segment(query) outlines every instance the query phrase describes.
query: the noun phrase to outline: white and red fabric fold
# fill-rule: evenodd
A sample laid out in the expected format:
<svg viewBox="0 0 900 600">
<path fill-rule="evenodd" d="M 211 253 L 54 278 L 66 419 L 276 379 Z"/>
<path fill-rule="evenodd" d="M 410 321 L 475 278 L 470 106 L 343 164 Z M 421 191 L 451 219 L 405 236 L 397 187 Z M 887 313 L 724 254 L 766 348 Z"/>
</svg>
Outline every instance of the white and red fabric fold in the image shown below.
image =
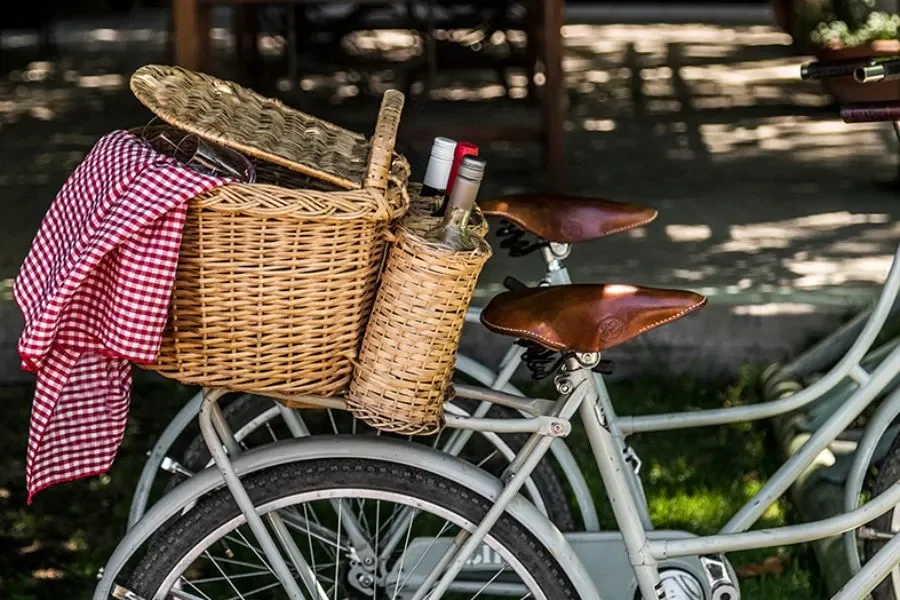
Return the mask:
<svg viewBox="0 0 900 600">
<path fill-rule="evenodd" d="M 124 434 L 131 392 L 131 362 L 154 363 L 158 356 L 176 270 L 188 199 L 227 181 L 200 174 L 149 148 L 141 140 L 125 131 L 116 131 L 102 138 L 70 176 L 48 210 L 14 285 L 14 297 L 24 316 L 25 326 L 18 344 L 23 369 L 34 372 L 37 379 L 28 440 L 26 475 L 29 503 L 36 492 L 58 483 L 104 473 L 111 465 Z"/>
</svg>

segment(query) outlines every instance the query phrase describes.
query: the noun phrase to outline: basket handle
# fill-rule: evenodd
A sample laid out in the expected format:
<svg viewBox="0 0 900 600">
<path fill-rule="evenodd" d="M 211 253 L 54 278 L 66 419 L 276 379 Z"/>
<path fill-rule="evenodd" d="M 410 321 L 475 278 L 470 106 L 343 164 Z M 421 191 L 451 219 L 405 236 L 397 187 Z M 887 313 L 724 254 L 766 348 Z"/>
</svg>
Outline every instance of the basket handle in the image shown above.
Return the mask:
<svg viewBox="0 0 900 600">
<path fill-rule="evenodd" d="M 405 98 L 404 94 L 396 90 L 388 90 L 384 94 L 378 116 L 375 132 L 371 139 L 371 143 L 368 161 L 368 167 L 363 187 L 379 191 L 384 194 L 387 190 L 396 139 Z"/>
</svg>

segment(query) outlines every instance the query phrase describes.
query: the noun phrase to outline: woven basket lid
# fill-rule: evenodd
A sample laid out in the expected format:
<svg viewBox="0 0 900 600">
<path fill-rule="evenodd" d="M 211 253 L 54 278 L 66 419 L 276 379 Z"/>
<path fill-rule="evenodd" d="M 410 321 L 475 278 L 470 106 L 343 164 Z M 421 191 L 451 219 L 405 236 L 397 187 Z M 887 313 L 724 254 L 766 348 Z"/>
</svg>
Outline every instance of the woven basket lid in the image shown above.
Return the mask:
<svg viewBox="0 0 900 600">
<path fill-rule="evenodd" d="M 174 66 L 147 65 L 138 69 L 131 78 L 130 87 L 137 98 L 161 119 L 176 127 L 257 158 L 273 162 L 286 168 L 336 185 L 345 189 L 358 189 L 368 185 L 373 168 L 383 168 L 387 165 L 369 165 L 373 159 L 383 163 L 392 155 L 400 113 L 383 124 L 394 129 L 377 136 L 380 144 L 388 143 L 390 147 L 370 158 L 371 144 L 369 139 L 362 135 L 288 107 L 278 100 L 264 97 L 235 83 Z M 400 110 L 403 103 L 402 94 L 393 92 L 399 99 Z M 379 115 L 379 127 L 384 119 Z"/>
</svg>

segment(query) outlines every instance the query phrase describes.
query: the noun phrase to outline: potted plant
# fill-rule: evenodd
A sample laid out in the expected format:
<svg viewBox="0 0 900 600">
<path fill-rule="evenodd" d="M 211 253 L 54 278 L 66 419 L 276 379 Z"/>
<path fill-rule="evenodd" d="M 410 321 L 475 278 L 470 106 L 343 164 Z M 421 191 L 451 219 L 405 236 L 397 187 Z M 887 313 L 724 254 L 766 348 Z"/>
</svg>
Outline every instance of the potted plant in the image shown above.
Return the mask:
<svg viewBox="0 0 900 600">
<path fill-rule="evenodd" d="M 821 60 L 835 60 L 872 57 L 876 58 L 900 55 L 900 18 L 896 1 L 856 0 L 832 0 L 828 2 L 808 2 L 802 18 L 795 12 L 795 26 L 806 30 L 807 50 Z M 900 82 L 884 82 L 871 84 L 858 84 L 851 76 L 823 79 L 823 85 L 840 103 L 900 100 Z M 809 5 L 815 5 L 812 11 Z"/>
</svg>

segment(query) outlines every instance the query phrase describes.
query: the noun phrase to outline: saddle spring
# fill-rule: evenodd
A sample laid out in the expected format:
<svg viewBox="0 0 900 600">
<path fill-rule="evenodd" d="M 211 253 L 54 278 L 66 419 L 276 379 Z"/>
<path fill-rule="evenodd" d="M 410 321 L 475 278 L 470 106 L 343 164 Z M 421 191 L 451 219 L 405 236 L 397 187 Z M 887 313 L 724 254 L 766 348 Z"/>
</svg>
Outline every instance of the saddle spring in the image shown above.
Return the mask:
<svg viewBox="0 0 900 600">
<path fill-rule="evenodd" d="M 503 220 L 500 227 L 497 231 L 497 236 L 501 238 L 500 247 L 507 250 L 511 257 L 519 257 L 527 255 L 549 244 L 544 240 L 533 241 L 526 239 L 527 233 L 508 220 Z"/>
<path fill-rule="evenodd" d="M 554 374 L 562 364 L 567 355 L 561 355 L 557 352 L 546 348 L 529 340 L 519 339 L 516 343 L 526 349 L 521 358 L 531 372 L 532 379 L 536 381 L 544 379 Z"/>
</svg>

